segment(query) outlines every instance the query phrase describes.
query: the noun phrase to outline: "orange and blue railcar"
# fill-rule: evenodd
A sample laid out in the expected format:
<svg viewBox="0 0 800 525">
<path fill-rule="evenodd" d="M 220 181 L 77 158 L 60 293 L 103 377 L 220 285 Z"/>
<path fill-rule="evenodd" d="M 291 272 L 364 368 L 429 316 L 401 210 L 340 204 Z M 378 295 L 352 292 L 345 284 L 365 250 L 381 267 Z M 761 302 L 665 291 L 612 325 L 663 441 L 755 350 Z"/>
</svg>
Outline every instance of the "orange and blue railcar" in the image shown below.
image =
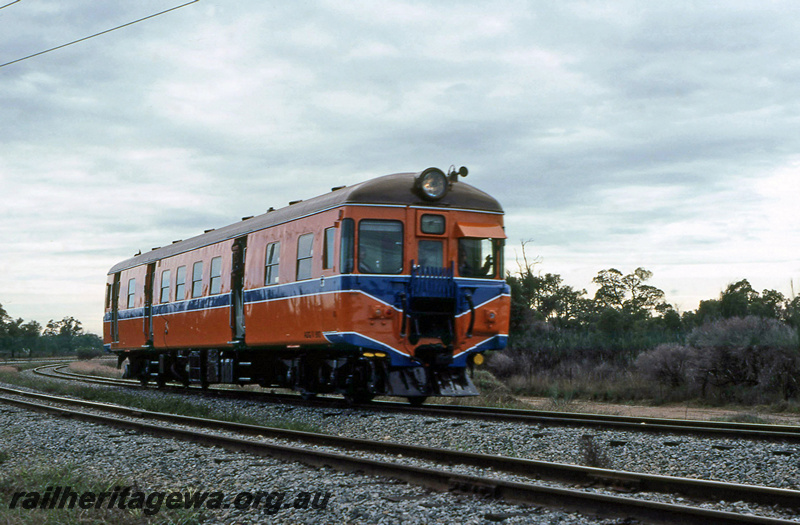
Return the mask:
<svg viewBox="0 0 800 525">
<path fill-rule="evenodd" d="M 387 175 L 309 199 L 141 254 L 113 266 L 108 275 L 104 322 L 104 345 L 125 364 L 126 376 L 162 385 L 170 381 L 205 387 L 213 383 L 251 384 L 291 388 L 310 396 L 320 393 L 338 393 L 355 402 L 368 400 L 377 395 L 402 396 L 417 404 L 430 396 L 464 396 L 478 394 L 468 371 L 483 361 L 483 352 L 506 347 L 511 297 L 503 276 L 503 209 L 493 197 L 458 179 L 468 173 L 465 167 L 447 174 L 434 167 L 420 172 Z"/>
</svg>

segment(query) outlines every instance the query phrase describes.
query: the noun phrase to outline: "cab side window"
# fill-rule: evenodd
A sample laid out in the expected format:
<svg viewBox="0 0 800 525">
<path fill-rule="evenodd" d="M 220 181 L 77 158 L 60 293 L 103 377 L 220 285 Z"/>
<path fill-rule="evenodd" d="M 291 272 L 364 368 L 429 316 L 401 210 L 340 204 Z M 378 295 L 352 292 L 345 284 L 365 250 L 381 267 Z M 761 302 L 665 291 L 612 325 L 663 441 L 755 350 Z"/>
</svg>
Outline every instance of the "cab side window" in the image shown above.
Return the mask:
<svg viewBox="0 0 800 525">
<path fill-rule="evenodd" d="M 323 269 L 333 269 L 335 260 L 334 258 L 335 252 L 335 236 L 336 230 L 333 226 L 324 230 L 323 262 Z"/>
<path fill-rule="evenodd" d="M 468 238 L 460 238 L 458 246 L 458 267 L 459 275 L 463 277 L 495 277 L 497 272 L 496 268 L 496 256 L 494 246 L 495 244 L 492 239 Z"/>
<path fill-rule="evenodd" d="M 387 220 L 376 220 L 366 219 L 359 222 L 358 241 L 358 265 L 360 273 L 389 274 L 400 274 L 403 269 L 403 225 L 401 221 Z"/>
<path fill-rule="evenodd" d="M 354 239 L 355 235 L 354 220 L 350 218 L 346 218 L 342 220 L 340 243 L 340 266 L 339 271 L 343 274 L 347 274 L 353 272 L 354 266 Z"/>
</svg>

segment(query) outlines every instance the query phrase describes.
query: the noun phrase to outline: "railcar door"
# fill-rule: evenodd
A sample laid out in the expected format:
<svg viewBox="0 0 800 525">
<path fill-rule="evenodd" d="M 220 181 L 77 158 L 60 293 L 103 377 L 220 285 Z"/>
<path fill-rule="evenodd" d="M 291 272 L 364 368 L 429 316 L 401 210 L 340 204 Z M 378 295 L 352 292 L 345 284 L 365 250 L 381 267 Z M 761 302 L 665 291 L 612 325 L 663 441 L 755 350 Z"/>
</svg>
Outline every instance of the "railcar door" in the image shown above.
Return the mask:
<svg viewBox="0 0 800 525">
<path fill-rule="evenodd" d="M 119 304 L 120 282 L 120 274 L 118 271 L 114 276 L 112 291 L 111 306 L 111 336 L 112 342 L 119 342 L 119 329 L 118 325 L 119 315 Z"/>
<path fill-rule="evenodd" d="M 153 338 L 153 313 L 152 309 L 153 301 L 153 294 L 155 274 L 155 262 L 147 265 L 147 270 L 144 289 L 145 297 L 144 318 L 143 322 L 144 324 L 143 328 L 146 344 L 152 344 Z"/>
<path fill-rule="evenodd" d="M 247 237 L 240 237 L 235 240 L 232 247 L 231 286 L 231 324 L 233 340 L 244 340 L 245 334 L 244 299 L 244 279 L 245 257 Z"/>
</svg>

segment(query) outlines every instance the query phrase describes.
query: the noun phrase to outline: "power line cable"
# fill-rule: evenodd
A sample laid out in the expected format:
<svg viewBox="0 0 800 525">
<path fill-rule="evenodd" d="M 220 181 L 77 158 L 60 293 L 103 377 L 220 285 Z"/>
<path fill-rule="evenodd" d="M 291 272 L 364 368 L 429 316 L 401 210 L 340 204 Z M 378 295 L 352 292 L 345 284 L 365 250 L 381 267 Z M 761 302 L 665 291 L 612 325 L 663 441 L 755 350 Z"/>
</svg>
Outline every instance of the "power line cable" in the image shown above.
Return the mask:
<svg viewBox="0 0 800 525">
<path fill-rule="evenodd" d="M 1 6 L 0 5 L 0 9 L 3 9 L 21 1 L 22 0 L 15 0 L 5 5 Z"/>
<path fill-rule="evenodd" d="M 75 44 L 82 42 L 125 27 L 156 17 L 181 8 L 199 1 L 200 0 L 193 0 L 183 4 L 130 22 L 86 37 L 64 44 L 24 57 L 6 63 L 0 64 L 0 68 L 19 62 L 47 53 Z"/>
</svg>

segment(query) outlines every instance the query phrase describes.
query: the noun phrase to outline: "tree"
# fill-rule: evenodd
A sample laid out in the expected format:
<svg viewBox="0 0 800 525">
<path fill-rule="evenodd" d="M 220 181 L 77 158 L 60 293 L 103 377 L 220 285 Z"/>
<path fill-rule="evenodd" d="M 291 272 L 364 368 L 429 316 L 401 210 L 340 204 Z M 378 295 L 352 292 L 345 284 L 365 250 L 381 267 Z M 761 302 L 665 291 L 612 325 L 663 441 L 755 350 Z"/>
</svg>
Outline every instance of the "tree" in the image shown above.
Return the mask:
<svg viewBox="0 0 800 525">
<path fill-rule="evenodd" d="M 9 327 L 12 320 L 0 303 L 0 350 L 8 350 L 13 348 L 9 331 Z"/>
<path fill-rule="evenodd" d="M 9 351 L 12 358 L 16 357 L 18 352 L 25 350 L 31 351 L 38 346 L 38 341 L 41 330 L 41 326 L 35 321 L 26 322 L 21 318 L 9 322 L 6 327 L 6 349 Z"/>
<path fill-rule="evenodd" d="M 696 326 L 700 326 L 707 322 L 710 322 L 721 318 L 721 300 L 711 299 L 709 300 L 701 300 L 698 308 L 694 317 L 694 323 Z"/>
<path fill-rule="evenodd" d="M 782 317 L 783 306 L 786 300 L 783 294 L 777 291 L 765 289 L 760 296 L 754 297 L 749 307 L 749 314 L 760 317 L 778 319 Z"/>
<path fill-rule="evenodd" d="M 748 315 L 751 303 L 755 301 L 758 295 L 747 280 L 744 279 L 735 283 L 729 284 L 725 291 L 720 295 L 720 312 L 723 318 L 740 317 L 744 317 Z"/>
<path fill-rule="evenodd" d="M 43 335 L 51 340 L 54 346 L 53 350 L 57 353 L 69 354 L 74 353 L 76 346 L 76 338 L 83 334 L 83 329 L 80 321 L 71 317 L 65 317 L 60 321 L 55 322 L 51 320 L 48 322 Z"/>
<path fill-rule="evenodd" d="M 649 318 L 653 312 L 659 310 L 666 311 L 664 299 L 665 294 L 662 290 L 644 283 L 652 277 L 652 272 L 640 267 L 630 274 L 626 275 L 614 268 L 600 271 L 592 281 L 600 286 L 595 295 L 595 302 L 603 309 L 611 309 L 628 314 L 636 318 Z"/>
<path fill-rule="evenodd" d="M 521 333 L 536 320 L 552 322 L 556 325 L 564 325 L 578 320 L 586 309 L 585 290 L 575 290 L 570 286 L 564 284 L 561 275 L 548 273 L 543 276 L 534 272 L 535 266 L 539 261 L 535 259 L 530 262 L 525 250 L 527 242 L 522 241 L 522 262 L 517 260 L 519 269 L 516 275 L 508 274 L 506 280 L 511 289 L 512 304 L 511 321 L 511 333 Z"/>
<path fill-rule="evenodd" d="M 796 329 L 800 329 L 800 296 L 796 296 L 790 301 L 786 301 L 786 307 L 784 311 L 783 315 L 785 322 Z"/>
</svg>

